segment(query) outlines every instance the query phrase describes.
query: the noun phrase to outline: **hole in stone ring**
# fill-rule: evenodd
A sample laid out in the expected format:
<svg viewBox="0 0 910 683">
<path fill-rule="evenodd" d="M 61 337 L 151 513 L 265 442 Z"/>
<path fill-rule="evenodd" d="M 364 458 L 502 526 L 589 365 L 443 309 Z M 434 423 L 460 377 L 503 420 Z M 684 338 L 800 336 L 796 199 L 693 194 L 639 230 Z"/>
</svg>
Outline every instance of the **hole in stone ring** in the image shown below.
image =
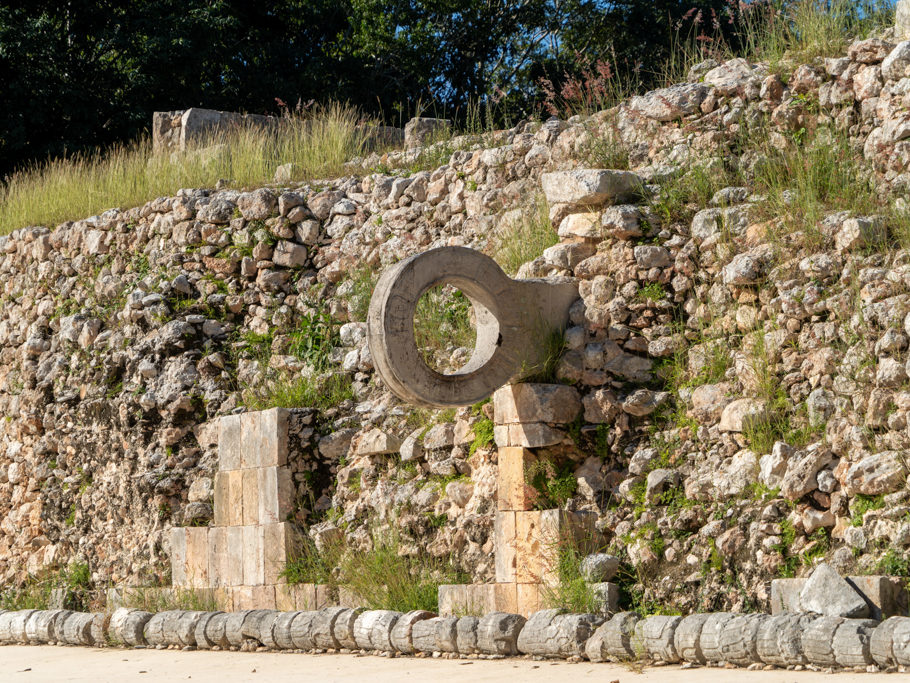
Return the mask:
<svg viewBox="0 0 910 683">
<path fill-rule="evenodd" d="M 414 339 L 421 356 L 426 364 L 434 371 L 446 375 L 455 374 L 470 362 L 477 342 L 477 323 L 476 312 L 471 300 L 457 287 L 447 284 L 440 284 L 429 288 L 419 299 L 414 313 Z"/>
</svg>

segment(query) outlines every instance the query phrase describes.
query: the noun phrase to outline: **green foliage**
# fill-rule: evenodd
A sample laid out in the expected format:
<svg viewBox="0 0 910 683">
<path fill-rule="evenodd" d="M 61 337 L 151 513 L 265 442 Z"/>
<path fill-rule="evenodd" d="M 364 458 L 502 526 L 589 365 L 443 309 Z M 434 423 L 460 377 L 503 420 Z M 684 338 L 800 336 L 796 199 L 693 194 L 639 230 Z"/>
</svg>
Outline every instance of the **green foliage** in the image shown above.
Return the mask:
<svg viewBox="0 0 910 683">
<path fill-rule="evenodd" d="M 875 573 L 885 575 L 902 577 L 910 582 L 910 556 L 906 552 L 895 547 L 890 547 L 875 565 Z"/>
<path fill-rule="evenodd" d="M 494 437 L 494 424 L 492 420 L 484 417 L 476 423 L 473 428 L 474 435 L 474 439 L 470 447 L 470 455 L 474 455 L 478 449 L 487 448 L 493 443 Z"/>
<path fill-rule="evenodd" d="M 873 496 L 861 494 L 857 494 L 851 501 L 850 505 L 851 517 L 851 524 L 856 527 L 862 526 L 864 516 L 868 511 L 881 509 L 885 506 L 884 499 L 884 495 Z"/>
<path fill-rule="evenodd" d="M 437 361 L 437 355 L 447 356 L 455 348 L 462 347 L 473 349 L 475 345 L 476 332 L 472 319 L 472 303 L 460 290 L 448 285 L 440 285 L 430 289 L 423 294 L 418 302 L 414 318 L 414 333 L 415 341 L 427 364 L 440 370 L 444 370 Z"/>
<path fill-rule="evenodd" d="M 197 611 L 205 611 L 210 612 L 218 610 L 217 602 L 212 591 L 177 587 L 173 588 L 145 587 L 140 586 L 127 588 L 123 594 L 123 606 L 153 613 L 172 610 Z"/>
<path fill-rule="evenodd" d="M 354 395 L 351 381 L 346 375 L 338 373 L 315 377 L 303 375 L 290 375 L 284 373 L 265 380 L 262 384 L 244 389 L 242 393 L 243 405 L 252 411 L 265 410 L 274 407 L 291 408 L 308 407 L 324 410 L 337 406 L 344 401 L 353 399 Z"/>
<path fill-rule="evenodd" d="M 64 592 L 64 605 L 66 609 L 88 610 L 92 583 L 88 565 L 83 562 L 74 562 L 66 568 L 56 571 L 47 571 L 36 577 L 30 576 L 23 585 L 0 591 L 0 610 L 48 609 L 52 591 L 58 589 Z"/>
<path fill-rule="evenodd" d="M 370 299 L 378 277 L 376 270 L 367 266 L 358 266 L 347 279 L 347 293 L 345 297 L 352 320 L 361 322 L 365 322 L 367 317 Z"/>
<path fill-rule="evenodd" d="M 502 220 L 493 236 L 491 256 L 510 275 L 514 276 L 522 265 L 540 256 L 546 248 L 555 245 L 558 241 L 558 236 L 550 221 L 547 201 L 542 194 L 538 194 L 531 205 L 510 220 Z"/>
<path fill-rule="evenodd" d="M 283 575 L 292 583 L 320 583 L 335 587 L 342 585 L 354 596 L 359 605 L 372 609 L 388 609 L 403 612 L 417 609 L 438 611 L 438 587 L 442 584 L 465 583 L 469 578 L 456 570 L 449 558 L 441 558 L 424 555 L 405 555 L 396 531 L 385 533 L 372 533 L 372 546 L 369 550 L 347 551 L 341 543 L 327 546 L 320 552 L 311 544 L 305 545 L 302 553 L 287 565 Z"/>
<path fill-rule="evenodd" d="M 361 153 L 367 144 L 367 130 L 359 124 L 362 116 L 350 107 L 335 104 L 317 110 L 303 118 L 283 119 L 281 133 L 277 135 L 256 127 L 243 127 L 215 134 L 172 161 L 168 154 L 152 154 L 151 143 L 146 137 L 132 143 L 115 145 L 102 152 L 98 151 L 33 164 L 7 177 L 5 185 L 0 187 L 0 224 L 5 232 L 26 224 L 54 224 L 80 216 L 96 214 L 111 206 L 133 207 L 161 195 L 174 195 L 180 187 L 213 187 L 219 179 L 229 178 L 240 186 L 260 185 L 271 181 L 276 166 L 281 163 L 295 163 L 301 179 L 342 175 L 344 162 Z"/>
<path fill-rule="evenodd" d="M 303 315 L 297 329 L 289 334 L 290 344 L 287 352 L 305 361 L 318 372 L 326 371 L 330 364 L 330 357 L 332 349 L 341 343 L 338 331 L 338 325 L 326 311 L 321 311 L 308 315 Z"/>
<path fill-rule="evenodd" d="M 640 287 L 637 294 L 638 298 L 647 301 L 662 301 L 666 296 L 666 291 L 663 285 L 657 282 L 652 282 Z"/>
<path fill-rule="evenodd" d="M 549 608 L 560 608 L 572 613 L 597 613 L 602 611 L 602 606 L 590 585 L 586 583 L 580 571 L 581 563 L 588 552 L 570 540 L 564 540 L 557 549 L 557 571 L 558 581 L 555 586 L 544 584 L 542 599 L 543 603 Z"/>
<path fill-rule="evenodd" d="M 574 495 L 577 488 L 577 480 L 574 473 L 574 466 L 570 461 L 558 466 L 548 459 L 541 459 L 536 461 L 529 466 L 525 474 L 526 482 L 536 490 L 538 494 L 535 504 L 536 509 L 541 510 L 560 508 Z"/>
</svg>

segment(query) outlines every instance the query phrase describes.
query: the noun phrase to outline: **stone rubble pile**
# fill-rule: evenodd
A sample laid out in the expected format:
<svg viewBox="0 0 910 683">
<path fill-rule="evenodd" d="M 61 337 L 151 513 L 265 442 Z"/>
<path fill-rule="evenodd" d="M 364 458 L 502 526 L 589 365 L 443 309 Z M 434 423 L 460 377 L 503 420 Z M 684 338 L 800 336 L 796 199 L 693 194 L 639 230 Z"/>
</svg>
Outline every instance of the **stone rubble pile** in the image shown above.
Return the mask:
<svg viewBox="0 0 910 683">
<path fill-rule="evenodd" d="M 659 615 L 642 618 L 631 612 L 618 613 L 608 620 L 591 614 L 569 614 L 553 609 L 540 611 L 527 618 L 497 611 L 480 617 L 438 617 L 427 611 L 400 612 L 331 607 L 316 611 L 251 610 L 238 612 L 170 611 L 155 613 L 123 608 L 111 614 L 74 612 L 66 610 L 25 610 L 0 612 L 0 644 L 40 644 L 255 650 L 261 647 L 273 650 L 363 652 L 382 654 L 529 656 L 600 662 L 628 662 L 641 660 L 654 664 L 761 666 L 785 668 L 842 669 L 857 671 L 900 670 L 910 666 L 910 617 L 892 617 L 880 623 L 873 620 L 823 616 L 815 613 L 769 615 L 763 614 L 705 613 L 684 617 Z"/>
</svg>

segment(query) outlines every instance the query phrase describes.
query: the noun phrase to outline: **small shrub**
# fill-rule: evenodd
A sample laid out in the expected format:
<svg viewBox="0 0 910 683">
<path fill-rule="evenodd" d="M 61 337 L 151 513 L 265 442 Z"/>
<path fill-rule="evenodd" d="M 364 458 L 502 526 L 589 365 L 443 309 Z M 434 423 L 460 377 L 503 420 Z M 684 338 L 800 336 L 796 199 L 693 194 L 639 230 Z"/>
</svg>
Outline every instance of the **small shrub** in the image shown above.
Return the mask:
<svg viewBox="0 0 910 683">
<path fill-rule="evenodd" d="M 458 289 L 449 285 L 442 285 L 431 288 L 423 294 L 418 302 L 414 319 L 414 333 L 415 341 L 427 364 L 439 370 L 444 370 L 437 361 L 437 354 L 445 356 L 454 348 L 464 347 L 473 350 L 476 340 L 476 331 L 473 321 L 473 313 L 471 301 Z"/>
<path fill-rule="evenodd" d="M 124 591 L 123 598 L 123 606 L 153 613 L 172 610 L 197 611 L 218 611 L 218 606 L 212 591 L 183 588 L 131 587 Z"/>
<path fill-rule="evenodd" d="M 536 509 L 541 510 L 560 508 L 575 494 L 577 487 L 577 480 L 574 473 L 574 465 L 569 461 L 557 467 L 551 460 L 537 460 L 526 471 L 526 483 L 533 487 L 538 494 L 535 504 Z"/>
<path fill-rule="evenodd" d="M 493 421 L 487 418 L 483 418 L 474 425 L 473 430 L 475 437 L 470 447 L 470 455 L 474 455 L 478 449 L 487 448 L 494 442 L 494 425 Z"/>
</svg>

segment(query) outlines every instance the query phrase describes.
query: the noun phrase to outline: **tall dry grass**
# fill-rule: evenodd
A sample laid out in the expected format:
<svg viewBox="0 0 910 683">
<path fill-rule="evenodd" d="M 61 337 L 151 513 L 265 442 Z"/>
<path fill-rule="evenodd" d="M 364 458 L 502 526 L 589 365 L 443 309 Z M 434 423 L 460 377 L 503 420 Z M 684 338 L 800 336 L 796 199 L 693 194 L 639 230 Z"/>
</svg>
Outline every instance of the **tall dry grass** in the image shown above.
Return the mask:
<svg viewBox="0 0 910 683">
<path fill-rule="evenodd" d="M 212 187 L 222 178 L 235 187 L 262 185 L 272 181 L 277 165 L 293 163 L 292 179 L 297 180 L 342 176 L 344 162 L 363 153 L 371 142 L 373 121 L 367 120 L 354 108 L 337 103 L 321 107 L 306 116 L 289 116 L 282 118 L 277 129 L 271 131 L 256 127 L 240 127 L 210 136 L 182 155 L 152 154 L 151 141 L 146 137 L 105 150 L 39 163 L 8 177 L 0 189 L 0 235 L 27 225 L 54 225 L 62 221 L 96 214 L 110 208 L 129 208 L 163 195 L 169 195 L 184 187 Z"/>
</svg>

